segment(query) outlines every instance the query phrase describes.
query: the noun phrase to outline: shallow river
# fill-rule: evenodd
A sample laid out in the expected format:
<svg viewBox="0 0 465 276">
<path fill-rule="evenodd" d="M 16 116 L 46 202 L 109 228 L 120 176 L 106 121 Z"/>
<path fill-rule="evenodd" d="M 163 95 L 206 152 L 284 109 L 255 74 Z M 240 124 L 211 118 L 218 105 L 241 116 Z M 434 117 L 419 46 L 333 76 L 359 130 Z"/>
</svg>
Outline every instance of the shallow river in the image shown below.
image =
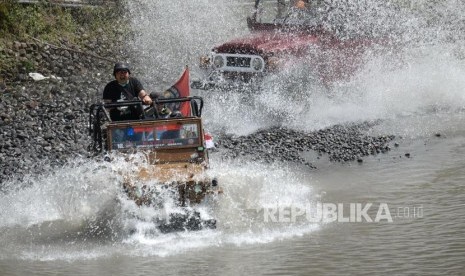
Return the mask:
<svg viewBox="0 0 465 276">
<path fill-rule="evenodd" d="M 287 164 L 267 165 L 217 162 L 213 169 L 225 189 L 225 194 L 213 212 L 219 220 L 218 229 L 186 233 L 160 234 L 147 231 L 147 225 L 137 224 L 138 233 L 128 234 L 118 228 L 130 222 L 128 218 L 121 218 L 110 211 L 100 215 L 104 206 L 122 211 L 127 210 L 110 199 L 117 189 L 105 187 L 100 181 L 103 175 L 81 167 L 77 172 L 58 171 L 61 176 L 48 176 L 36 183 L 41 186 L 0 197 L 0 205 L 2 209 L 0 267 L 2 275 L 203 275 L 362 275 L 366 274 L 462 275 L 464 267 L 465 244 L 463 212 L 465 205 L 464 171 L 465 133 L 465 113 L 433 115 L 425 120 L 446 123 L 426 135 L 398 140 L 399 146 L 388 153 L 365 159 L 363 163 L 331 164 L 323 159 L 315 160 L 320 169 L 312 170 Z M 89 222 L 95 226 L 99 222 L 115 227 L 105 234 L 93 238 L 86 226 Z M 320 219 L 315 212 L 322 207 L 333 208 L 334 219 Z M 87 188 L 73 188 L 83 181 L 87 181 Z M 363 208 L 369 209 L 362 215 Z"/>
<path fill-rule="evenodd" d="M 241 97 L 203 94 L 207 100 L 205 118 L 207 128 L 213 133 L 220 131 L 245 134 L 269 125 L 267 112 L 278 109 L 283 99 L 289 100 L 290 93 L 313 96 L 293 110 L 292 115 L 282 119 L 281 124 L 300 130 L 313 130 L 340 123 L 379 119 L 379 123 L 368 132 L 374 135 L 396 135 L 389 153 L 364 158 L 363 162 L 331 163 L 324 157 L 309 153 L 304 156 L 318 168 L 312 169 L 291 163 L 265 164 L 243 160 L 223 161 L 220 152 L 212 154 L 212 174 L 217 176 L 224 192 L 220 199 L 201 210 L 218 219 L 218 229 L 166 234 L 157 233 L 153 226 L 126 214 L 135 212 L 140 216 L 153 216 L 153 210 L 134 208 L 120 193 L 117 176 L 107 177 L 124 164 L 104 164 L 79 160 L 67 167 L 45 172 L 40 176 L 31 176 L 31 187 L 16 190 L 20 183 L 8 183 L 7 193 L 0 195 L 0 275 L 287 275 L 464 275 L 465 265 L 465 96 L 465 61 L 454 54 L 461 43 L 423 45 L 406 50 L 403 66 L 385 69 L 385 59 L 371 59 L 354 79 L 334 86 L 329 97 L 310 81 L 306 86 L 297 88 L 285 79 L 254 96 L 264 105 L 263 112 L 242 111 L 248 106 L 237 100 Z M 185 43 L 178 52 L 186 48 L 189 55 L 183 60 L 160 41 L 154 46 L 177 60 L 176 64 L 189 63 L 192 55 L 205 51 L 218 40 L 246 32 L 243 27 L 221 21 L 225 26 L 215 39 L 205 42 L 194 36 L 169 38 L 190 41 L 191 49 Z M 208 6 L 209 1 L 187 1 L 181 12 L 188 15 L 189 6 Z M 166 63 L 166 75 L 176 76 L 179 68 Z M 236 14 L 220 10 L 225 20 L 232 20 Z M 155 35 L 172 34 L 172 30 L 159 28 Z M 153 9 L 157 4 L 143 2 L 145 8 Z M 185 27 L 181 33 L 190 33 L 195 26 Z M 198 11 L 200 25 L 207 16 Z M 170 10 L 169 18 L 181 19 Z M 161 17 L 157 22 L 163 25 L 168 21 Z M 166 7 L 162 3 L 157 11 Z"/>
</svg>

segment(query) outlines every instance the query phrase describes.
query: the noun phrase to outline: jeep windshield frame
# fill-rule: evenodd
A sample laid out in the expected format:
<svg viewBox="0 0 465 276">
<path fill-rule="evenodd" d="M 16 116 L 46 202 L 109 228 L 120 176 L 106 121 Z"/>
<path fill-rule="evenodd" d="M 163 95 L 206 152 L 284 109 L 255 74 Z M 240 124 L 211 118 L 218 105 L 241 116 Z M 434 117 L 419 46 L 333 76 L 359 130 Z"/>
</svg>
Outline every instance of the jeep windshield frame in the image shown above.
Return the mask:
<svg viewBox="0 0 465 276">
<path fill-rule="evenodd" d="M 249 29 L 254 30 L 270 30 L 289 29 L 287 28 L 295 29 L 310 30 L 321 27 L 321 15 L 319 11 L 323 5 L 323 1 L 315 0 L 311 1 L 311 5 L 309 9 L 301 9 L 294 7 L 296 1 L 292 0 L 256 0 L 253 15 L 247 19 Z"/>
<path fill-rule="evenodd" d="M 131 101 L 112 103 L 104 103 L 94 104 L 90 107 L 89 114 L 89 133 L 92 137 L 92 143 L 89 148 L 95 152 L 101 152 L 105 150 L 109 150 L 113 148 L 113 143 L 109 140 L 112 133 L 107 132 L 108 128 L 114 128 L 119 125 L 121 129 L 125 129 L 126 133 L 131 132 L 129 126 L 138 126 L 142 125 L 148 127 L 152 124 L 159 125 L 164 125 L 161 122 L 184 122 L 182 119 L 199 119 L 192 121 L 196 122 L 200 120 L 202 114 L 203 104 L 203 98 L 196 96 L 189 97 L 158 99 L 154 99 L 152 104 L 148 106 L 144 106 L 141 101 Z M 126 120 L 112 121 L 109 110 L 121 107 L 133 107 L 142 112 L 138 119 L 134 120 Z M 182 117 L 176 117 L 164 116 L 159 110 L 166 107 L 173 112 L 170 113 L 175 115 L 175 111 L 186 111 L 178 113 Z M 198 125 L 198 133 L 203 133 L 202 124 Z M 161 142 L 158 147 L 167 147 L 168 143 Z M 202 142 L 201 145 L 203 145 L 203 136 L 199 136 Z M 190 144 L 199 144 L 195 141 Z M 124 142 L 121 148 L 125 149 Z M 155 149 L 155 143 L 152 143 L 153 147 Z"/>
</svg>

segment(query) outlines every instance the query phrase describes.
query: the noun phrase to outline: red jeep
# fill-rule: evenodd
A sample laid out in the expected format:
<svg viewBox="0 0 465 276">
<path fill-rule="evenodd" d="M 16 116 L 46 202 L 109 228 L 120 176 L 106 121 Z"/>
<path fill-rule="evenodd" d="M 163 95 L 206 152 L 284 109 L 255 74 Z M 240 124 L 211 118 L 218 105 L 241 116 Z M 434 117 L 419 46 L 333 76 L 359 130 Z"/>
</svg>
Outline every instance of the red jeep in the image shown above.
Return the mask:
<svg viewBox="0 0 465 276">
<path fill-rule="evenodd" d="M 325 4 L 321 1 L 311 1 L 311 5 L 305 1 L 299 1 L 277 0 L 277 4 L 272 1 L 264 1 L 256 0 L 255 9 L 252 16 L 247 19 L 250 34 L 244 37 L 237 38 L 214 47 L 210 55 L 201 57 L 200 66 L 205 72 L 205 79 L 192 81 L 192 88 L 207 89 L 239 82 L 246 83 L 261 79 L 265 75 L 290 67 L 299 62 L 305 61 L 310 64 L 311 72 L 316 75 L 319 80 L 326 84 L 336 79 L 346 79 L 357 70 L 362 62 L 362 55 L 368 46 L 375 44 L 384 44 L 384 40 L 365 37 L 341 38 L 337 35 L 337 29 L 333 27 L 328 27 L 328 20 L 325 20 Z M 298 6 L 296 2 L 305 2 L 305 7 Z"/>
</svg>

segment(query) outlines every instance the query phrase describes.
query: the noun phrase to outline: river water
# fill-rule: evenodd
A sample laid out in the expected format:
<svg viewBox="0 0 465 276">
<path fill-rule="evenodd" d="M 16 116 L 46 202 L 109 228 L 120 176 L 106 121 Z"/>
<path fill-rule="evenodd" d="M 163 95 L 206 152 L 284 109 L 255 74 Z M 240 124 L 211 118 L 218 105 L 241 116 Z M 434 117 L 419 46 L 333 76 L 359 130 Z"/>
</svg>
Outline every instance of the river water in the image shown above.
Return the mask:
<svg viewBox="0 0 465 276">
<path fill-rule="evenodd" d="M 225 194 L 199 210 L 218 219 L 218 229 L 160 235 L 150 223 L 133 218 L 155 216 L 154 210 L 136 208 L 122 196 L 118 177 L 113 172 L 125 167 L 125 162 L 105 163 L 76 159 L 69 166 L 29 177 L 30 186 L 18 189 L 21 183 L 6 183 L 6 193 L 0 195 L 0 275 L 319 275 L 465 275 L 465 157 L 465 61 L 460 53 L 463 45 L 460 40 L 445 39 L 438 35 L 435 41 L 420 41 L 402 52 L 402 63 L 392 67 L 388 57 L 371 57 L 353 79 L 336 84 L 329 92 L 305 77 L 300 67 L 270 80 L 268 87 L 253 97 L 263 101 L 263 112 L 248 111 L 238 95 L 201 94 L 207 99 L 205 119 L 207 129 L 214 133 L 221 130 L 230 133 L 247 134 L 274 123 L 268 119 L 267 110 L 288 110 L 280 104 L 285 99 L 293 106 L 292 112 L 278 122 L 294 129 L 311 131 L 339 123 L 378 120 L 368 135 L 396 135 L 390 152 L 366 158 L 362 162 L 330 163 L 325 156 L 305 155 L 318 169 L 312 169 L 291 163 L 266 164 L 240 159 L 223 161 L 220 152 L 212 153 L 211 174 L 217 176 Z M 220 1 L 179 1 L 157 4 L 150 1 L 134 1 L 127 9 L 138 11 L 137 5 L 150 13 L 143 13 L 134 21 L 143 34 L 136 40 L 146 65 L 155 71 L 142 76 L 153 90 L 165 88 L 177 78 L 185 64 L 196 64 L 193 56 L 205 52 L 215 43 L 248 32 L 240 22 L 251 3 L 230 4 Z M 457 13 L 438 5 L 437 9 L 453 18 Z M 200 19 L 189 25 L 183 24 L 189 14 Z M 305 103 L 291 95 L 307 96 Z M 173 21 L 182 29 L 176 33 Z M 167 46 L 178 44 L 177 50 Z M 139 41 L 154 41 L 143 44 Z"/>
</svg>

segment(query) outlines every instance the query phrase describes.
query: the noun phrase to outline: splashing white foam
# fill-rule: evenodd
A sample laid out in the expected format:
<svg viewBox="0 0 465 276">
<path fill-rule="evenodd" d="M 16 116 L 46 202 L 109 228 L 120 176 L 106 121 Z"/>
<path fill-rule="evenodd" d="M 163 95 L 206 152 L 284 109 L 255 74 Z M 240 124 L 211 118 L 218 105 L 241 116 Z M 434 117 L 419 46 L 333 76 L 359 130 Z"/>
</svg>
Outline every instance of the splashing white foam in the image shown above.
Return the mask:
<svg viewBox="0 0 465 276">
<path fill-rule="evenodd" d="M 135 256 L 167 256 L 214 246 L 265 243 L 302 235 L 318 229 L 318 224 L 299 222 L 293 224 L 268 222 L 260 210 L 273 207 L 286 207 L 296 204 L 305 205 L 314 198 L 309 177 L 296 175 L 290 168 L 281 164 L 269 165 L 252 163 L 244 164 L 240 159 L 233 162 L 224 162 L 220 160 L 212 160 L 213 167 L 209 173 L 217 177 L 225 192 L 217 198 L 197 208 L 202 217 L 217 218 L 217 229 L 188 232 L 161 234 L 152 220 L 162 213 L 174 211 L 177 207 L 169 204 L 165 205 L 165 210 L 159 210 L 149 207 L 140 207 L 125 197 L 120 185 L 121 178 L 118 173 L 131 167 L 123 160 L 115 159 L 112 163 L 91 161 L 81 162 L 48 172 L 38 178 L 27 187 L 8 191 L 0 196 L 0 206 L 2 208 L 0 228 L 7 234 L 0 236 L 0 241 L 5 244 L 8 254 L 0 254 L 0 258 L 10 258 L 14 256 L 23 259 L 46 260 L 74 260 L 107 257 L 112 254 L 121 254 Z M 94 243 L 92 238 L 97 232 L 96 241 L 102 241 Z"/>
</svg>

